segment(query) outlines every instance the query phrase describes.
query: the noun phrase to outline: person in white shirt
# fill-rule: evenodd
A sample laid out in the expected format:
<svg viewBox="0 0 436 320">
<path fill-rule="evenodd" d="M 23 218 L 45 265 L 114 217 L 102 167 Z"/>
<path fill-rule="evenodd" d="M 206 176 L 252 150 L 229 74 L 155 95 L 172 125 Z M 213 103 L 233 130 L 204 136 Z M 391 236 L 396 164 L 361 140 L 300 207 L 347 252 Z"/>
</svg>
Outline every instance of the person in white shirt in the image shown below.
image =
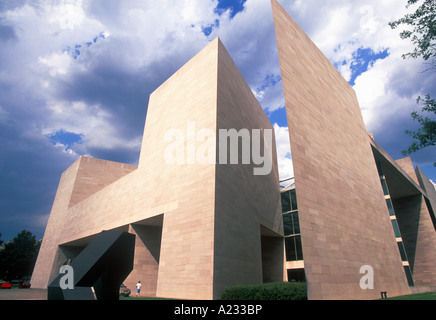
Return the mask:
<svg viewBox="0 0 436 320">
<path fill-rule="evenodd" d="M 141 283 L 139 280 L 138 283 L 136 285 L 136 297 L 140 296 Z"/>
</svg>

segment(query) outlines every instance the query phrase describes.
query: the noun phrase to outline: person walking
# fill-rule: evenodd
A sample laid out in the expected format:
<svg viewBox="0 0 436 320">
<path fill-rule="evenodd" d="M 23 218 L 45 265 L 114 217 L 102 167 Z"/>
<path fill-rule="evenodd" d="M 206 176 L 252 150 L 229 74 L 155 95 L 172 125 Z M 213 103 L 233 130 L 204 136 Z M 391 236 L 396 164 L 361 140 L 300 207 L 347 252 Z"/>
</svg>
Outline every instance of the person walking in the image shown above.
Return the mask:
<svg viewBox="0 0 436 320">
<path fill-rule="evenodd" d="M 140 296 L 141 283 L 139 280 L 138 283 L 136 285 L 136 297 Z"/>
</svg>

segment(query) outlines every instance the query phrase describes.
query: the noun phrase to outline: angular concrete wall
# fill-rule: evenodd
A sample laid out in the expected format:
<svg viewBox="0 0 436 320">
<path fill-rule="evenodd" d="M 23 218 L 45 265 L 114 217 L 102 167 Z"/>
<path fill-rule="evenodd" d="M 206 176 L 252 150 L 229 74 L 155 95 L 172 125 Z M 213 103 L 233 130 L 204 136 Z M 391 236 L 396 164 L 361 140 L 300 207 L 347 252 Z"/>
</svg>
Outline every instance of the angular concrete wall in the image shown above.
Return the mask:
<svg viewBox="0 0 436 320">
<path fill-rule="evenodd" d="M 433 185 L 420 168 L 416 167 L 416 172 L 417 178 L 421 186 L 426 192 L 426 196 L 422 196 L 419 224 L 419 229 L 417 241 L 414 273 L 414 277 L 416 285 L 436 287 L 436 254 L 435 250 L 436 246 L 436 191 Z"/>
<path fill-rule="evenodd" d="M 413 276 L 415 286 L 414 290 L 424 290 L 425 287 L 436 287 L 436 254 L 434 249 L 436 246 L 436 232 L 433 211 L 433 207 L 431 203 L 432 195 L 436 193 L 432 184 L 419 168 L 414 168 L 411 158 L 408 157 L 394 161 L 374 140 L 371 140 L 377 161 L 380 161 L 386 180 L 399 228 Z"/>
<path fill-rule="evenodd" d="M 395 212 L 397 216 L 399 226 L 413 276 L 414 283 L 416 287 L 436 287 L 436 256 L 435 252 L 436 244 L 436 233 L 423 195 L 417 195 L 398 199 L 394 203 Z"/>
<path fill-rule="evenodd" d="M 317 47 L 292 19 L 276 0 L 272 0 L 273 11 L 289 129 L 298 202 L 304 261 L 309 299 L 370 299 L 380 297 L 380 291 L 388 291 L 390 296 L 410 293 L 407 284 L 373 156 L 359 106 L 354 91 Z M 361 276 L 360 267 L 370 265 L 374 270 L 374 289 L 362 290 L 359 285 Z"/>
<path fill-rule="evenodd" d="M 265 113 L 222 44 L 220 42 L 218 65 L 217 136 L 220 129 L 234 129 L 239 132 L 249 132 L 251 157 L 250 164 L 242 164 L 243 158 L 243 149 L 239 148 L 238 164 L 230 164 L 230 139 L 227 143 L 227 164 L 219 163 L 216 167 L 214 264 L 214 298 L 219 298 L 221 292 L 225 287 L 237 284 L 244 284 L 263 283 L 263 270 L 267 273 L 267 281 L 283 281 L 283 221 L 281 213 L 281 205 L 274 129 Z M 266 172 L 268 168 L 264 163 L 260 165 L 253 164 L 253 145 L 257 142 L 262 142 L 263 148 L 260 154 L 269 155 L 270 171 L 267 175 L 255 175 L 253 169 L 264 167 Z M 267 129 L 271 134 L 271 141 L 263 144 Z M 262 133 L 259 141 L 252 131 L 262 129 Z M 270 259 L 266 258 L 266 253 L 262 257 L 262 247 L 271 255 Z M 221 143 L 219 151 L 224 151 Z"/>
<path fill-rule="evenodd" d="M 426 199 L 427 206 L 434 226 L 436 231 L 436 189 L 434 185 L 429 179 L 422 171 L 418 166 L 415 171 L 420 185 L 425 191 L 427 196 Z"/>
<path fill-rule="evenodd" d="M 282 228 L 277 167 L 274 140 L 268 143 L 271 151 L 271 172 L 264 176 L 253 176 L 253 165 L 216 165 L 218 129 L 265 129 L 272 130 L 272 126 L 219 39 L 215 39 L 156 90 L 150 97 L 138 169 L 92 191 L 86 186 L 106 180 L 106 171 L 91 172 L 82 179 L 74 178 L 80 168 L 77 164 L 73 165 L 62 180 L 47 229 L 44 242 L 39 259 L 40 263 L 34 275 L 34 283 L 43 288 L 48 283 L 47 268 L 58 272 L 58 263 L 77 254 L 70 248 L 83 246 L 95 235 L 104 230 L 121 229 L 136 234 L 134 270 L 124 283 L 133 290 L 137 281 L 143 282 L 142 291 L 147 294 L 165 297 L 193 299 L 216 299 L 226 286 L 242 283 L 259 283 L 263 280 L 262 260 L 266 265 L 266 270 L 274 270 L 273 278 L 278 278 L 274 265 L 282 264 L 283 244 L 278 241 L 264 241 L 264 247 L 274 247 L 278 255 L 262 255 L 262 235 L 280 239 Z M 75 181 L 87 182 L 74 193 Z"/>
<path fill-rule="evenodd" d="M 34 270 L 31 281 L 32 287 L 39 288 L 46 287 L 50 281 L 59 274 L 59 267 L 68 259 L 58 249 L 58 245 L 62 243 L 61 239 L 63 238 L 65 232 L 70 229 L 74 229 L 73 225 L 68 224 L 68 209 L 76 204 L 107 186 L 122 177 L 135 170 L 137 166 L 85 157 L 81 157 L 62 174 L 44 235 L 39 255 Z"/>
<path fill-rule="evenodd" d="M 203 145 L 203 141 L 197 141 L 199 130 L 209 130 L 215 133 L 217 114 L 216 105 L 217 97 L 218 39 L 211 43 L 188 62 L 156 90 L 150 97 L 139 164 L 145 179 L 151 188 L 144 196 L 153 201 L 153 205 L 173 201 L 177 201 L 177 209 L 164 212 L 156 296 L 197 299 L 211 299 L 213 290 L 213 262 L 215 186 L 215 163 L 199 163 L 197 157 L 198 149 Z M 177 160 L 177 142 L 179 138 L 183 139 L 181 143 L 181 158 Z M 215 137 L 213 137 L 211 150 L 215 158 Z"/>
</svg>

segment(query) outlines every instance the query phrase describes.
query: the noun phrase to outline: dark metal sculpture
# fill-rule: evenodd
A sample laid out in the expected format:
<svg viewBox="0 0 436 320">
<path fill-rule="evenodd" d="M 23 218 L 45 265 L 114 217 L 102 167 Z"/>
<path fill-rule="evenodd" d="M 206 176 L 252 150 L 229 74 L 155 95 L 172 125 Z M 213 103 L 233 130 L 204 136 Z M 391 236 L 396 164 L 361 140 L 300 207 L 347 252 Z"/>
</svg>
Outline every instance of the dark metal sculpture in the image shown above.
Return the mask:
<svg viewBox="0 0 436 320">
<path fill-rule="evenodd" d="M 62 273 L 53 280 L 48 287 L 48 300 L 118 300 L 120 285 L 133 269 L 133 264 L 135 240 L 135 235 L 126 232 L 118 231 L 103 231 L 73 260 L 70 266 L 66 268 L 71 274 L 66 274 Z M 66 277 L 74 283 L 66 283 L 64 279 Z"/>
</svg>

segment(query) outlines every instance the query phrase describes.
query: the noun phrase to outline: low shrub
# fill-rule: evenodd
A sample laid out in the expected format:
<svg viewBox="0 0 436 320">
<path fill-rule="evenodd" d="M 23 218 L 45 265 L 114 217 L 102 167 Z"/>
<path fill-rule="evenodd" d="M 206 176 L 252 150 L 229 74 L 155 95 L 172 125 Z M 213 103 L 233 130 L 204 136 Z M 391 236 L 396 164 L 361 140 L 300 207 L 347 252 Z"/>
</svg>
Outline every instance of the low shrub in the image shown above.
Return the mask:
<svg viewBox="0 0 436 320">
<path fill-rule="evenodd" d="M 305 282 L 275 282 L 273 283 L 269 283 L 254 285 L 241 285 L 230 287 L 224 290 L 221 296 L 221 300 L 307 300 L 307 287 Z"/>
</svg>

